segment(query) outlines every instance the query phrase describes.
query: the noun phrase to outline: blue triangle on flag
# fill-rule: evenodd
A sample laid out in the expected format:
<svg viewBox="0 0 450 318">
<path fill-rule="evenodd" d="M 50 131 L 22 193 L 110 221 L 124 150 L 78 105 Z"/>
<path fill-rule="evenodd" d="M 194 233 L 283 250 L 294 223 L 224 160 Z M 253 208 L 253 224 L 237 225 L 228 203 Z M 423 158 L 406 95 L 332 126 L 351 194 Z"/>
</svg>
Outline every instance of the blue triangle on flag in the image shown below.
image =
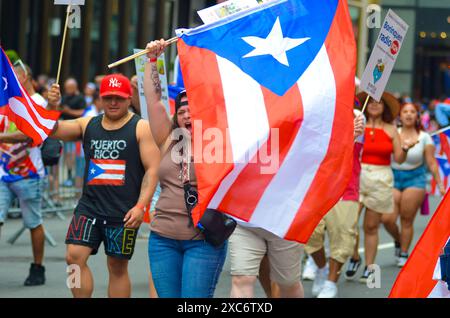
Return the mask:
<svg viewBox="0 0 450 318">
<path fill-rule="evenodd" d="M 91 161 L 90 162 L 87 181 L 89 182 L 96 178 L 106 172 L 102 169 L 97 165 Z"/>
<path fill-rule="evenodd" d="M 444 132 L 446 136 L 450 138 L 450 130 L 448 130 Z"/>
</svg>

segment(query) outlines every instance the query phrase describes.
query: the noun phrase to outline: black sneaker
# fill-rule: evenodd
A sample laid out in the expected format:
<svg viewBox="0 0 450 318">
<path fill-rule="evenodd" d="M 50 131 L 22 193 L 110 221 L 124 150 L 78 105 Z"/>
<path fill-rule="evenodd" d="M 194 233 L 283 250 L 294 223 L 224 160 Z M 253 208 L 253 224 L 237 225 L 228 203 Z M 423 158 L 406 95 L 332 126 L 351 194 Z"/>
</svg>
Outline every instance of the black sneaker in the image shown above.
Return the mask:
<svg viewBox="0 0 450 318">
<path fill-rule="evenodd" d="M 27 278 L 24 283 L 25 286 L 35 286 L 44 285 L 45 283 L 45 267 L 41 265 L 34 264 L 32 263 L 30 267 L 29 274 Z"/>
<path fill-rule="evenodd" d="M 373 280 L 373 276 L 374 272 L 373 270 L 369 270 L 367 266 L 365 266 L 363 274 L 360 278 L 359 281 L 364 284 L 368 284 L 366 283 L 370 280 Z"/>
<path fill-rule="evenodd" d="M 354 279 L 357 272 L 361 264 L 361 260 L 355 260 L 352 258 L 351 258 L 348 264 L 347 269 L 345 273 L 345 277 L 347 280 L 351 280 Z"/>
</svg>

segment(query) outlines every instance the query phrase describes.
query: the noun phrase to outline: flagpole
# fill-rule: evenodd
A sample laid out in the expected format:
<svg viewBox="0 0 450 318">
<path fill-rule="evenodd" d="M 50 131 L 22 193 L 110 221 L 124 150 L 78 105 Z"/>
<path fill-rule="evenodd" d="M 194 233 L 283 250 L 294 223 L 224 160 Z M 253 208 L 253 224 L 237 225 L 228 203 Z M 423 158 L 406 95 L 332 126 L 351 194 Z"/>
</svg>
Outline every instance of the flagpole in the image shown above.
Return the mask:
<svg viewBox="0 0 450 318">
<path fill-rule="evenodd" d="M 370 95 L 367 95 L 367 97 L 364 104 L 362 111 L 363 115 L 365 111 L 369 101 L 370 97 Z"/>
<path fill-rule="evenodd" d="M 140 52 L 127 57 L 120 60 L 109 65 L 108 66 L 109 70 L 110 69 L 114 68 L 120 65 L 135 59 L 141 56 L 145 55 L 149 53 L 149 50 L 144 50 Z M 174 37 L 166 41 L 167 44 L 170 45 L 177 42 L 178 41 L 178 37 Z"/>
<path fill-rule="evenodd" d="M 67 8 L 67 10 L 65 24 L 63 36 L 62 44 L 61 48 L 59 64 L 57 74 L 56 84 L 59 84 L 60 78 L 61 69 L 62 65 L 63 58 L 65 46 L 67 33 L 68 28 L 68 24 L 69 16 L 72 10 L 71 9 L 72 3 L 71 5 L 71 1 Z"/>
<path fill-rule="evenodd" d="M 434 136 L 444 132 L 450 130 L 450 126 L 446 126 L 448 127 L 445 127 L 435 132 L 430 134 L 430 136 Z"/>
</svg>

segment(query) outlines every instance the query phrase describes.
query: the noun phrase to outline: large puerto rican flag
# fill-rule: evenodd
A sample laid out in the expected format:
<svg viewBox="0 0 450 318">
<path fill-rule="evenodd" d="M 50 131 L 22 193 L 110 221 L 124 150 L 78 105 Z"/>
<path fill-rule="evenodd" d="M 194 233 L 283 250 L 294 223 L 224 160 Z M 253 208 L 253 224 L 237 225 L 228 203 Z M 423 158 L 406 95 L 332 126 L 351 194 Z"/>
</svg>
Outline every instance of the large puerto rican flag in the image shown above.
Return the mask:
<svg viewBox="0 0 450 318">
<path fill-rule="evenodd" d="M 447 261 L 450 262 L 450 192 L 447 193 L 424 232 L 398 277 L 393 287 L 389 297 L 392 298 L 440 298 L 445 297 L 450 298 L 450 266 L 444 267 L 441 258 L 446 255 Z"/>
<path fill-rule="evenodd" d="M 92 186 L 123 186 L 125 183 L 126 161 L 122 160 L 91 160 L 89 166 L 87 181 L 87 185 Z"/>
<path fill-rule="evenodd" d="M 61 113 L 54 111 L 50 111 L 36 104 L 30 97 L 19 82 L 10 62 L 2 48 L 0 48 L 0 114 L 5 115 L 16 124 L 17 128 L 32 139 L 34 146 L 41 144 L 51 133 Z"/>
<path fill-rule="evenodd" d="M 194 29 L 177 31 L 180 60 L 193 120 L 201 120 L 201 128 L 194 122 L 194 151 L 196 176 L 198 180 L 199 204 L 192 214 L 196 223 L 207 207 L 217 209 L 249 225 L 263 228 L 283 238 L 305 243 L 322 217 L 339 201 L 349 181 L 352 167 L 353 139 L 353 107 L 356 60 L 356 47 L 346 0 L 275 0 L 217 22 Z M 223 162 L 211 162 L 202 157 L 202 150 L 207 151 L 213 137 L 208 129 L 213 128 L 227 138 L 214 153 L 230 159 Z M 263 170 L 268 167 L 266 152 L 277 155 L 279 161 L 271 173 Z"/>
</svg>

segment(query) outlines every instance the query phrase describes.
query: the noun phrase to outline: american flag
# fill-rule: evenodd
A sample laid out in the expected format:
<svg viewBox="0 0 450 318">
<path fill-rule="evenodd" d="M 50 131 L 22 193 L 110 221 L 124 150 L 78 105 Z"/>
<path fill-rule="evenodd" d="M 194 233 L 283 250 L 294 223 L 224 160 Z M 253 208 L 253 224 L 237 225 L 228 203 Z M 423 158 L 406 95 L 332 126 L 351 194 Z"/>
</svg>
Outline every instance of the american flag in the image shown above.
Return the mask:
<svg viewBox="0 0 450 318">
<path fill-rule="evenodd" d="M 212 126 L 228 139 L 223 144 L 222 153 L 231 153 L 232 160 L 221 163 L 209 163 L 199 157 L 195 140 L 199 133 L 194 129 L 194 155 L 199 194 L 199 204 L 192 214 L 197 222 L 207 207 L 219 210 L 249 225 L 263 228 L 285 239 L 305 243 L 324 215 L 338 202 L 348 184 L 351 174 L 353 146 L 353 105 L 355 85 L 356 47 L 346 0 L 275 0 L 217 22 L 189 30 L 178 30 L 178 46 L 182 71 L 193 119 L 202 121 L 202 134 Z M 268 164 L 262 160 L 265 150 L 279 157 L 279 164 L 273 173 L 263 174 L 263 168 Z M 202 147 L 207 147 L 210 141 L 203 141 Z"/>
<path fill-rule="evenodd" d="M 125 183 L 125 179 L 126 161 L 122 160 L 91 160 L 89 166 L 87 181 L 87 185 L 92 186 L 123 186 Z"/>
<path fill-rule="evenodd" d="M 17 128 L 33 140 L 33 146 L 41 144 L 49 135 L 52 131 L 60 115 L 59 112 L 46 110 L 35 103 L 24 89 L 18 80 L 16 75 L 8 58 L 1 47 L 0 58 L 0 113 L 5 115 L 16 124 Z"/>
</svg>

